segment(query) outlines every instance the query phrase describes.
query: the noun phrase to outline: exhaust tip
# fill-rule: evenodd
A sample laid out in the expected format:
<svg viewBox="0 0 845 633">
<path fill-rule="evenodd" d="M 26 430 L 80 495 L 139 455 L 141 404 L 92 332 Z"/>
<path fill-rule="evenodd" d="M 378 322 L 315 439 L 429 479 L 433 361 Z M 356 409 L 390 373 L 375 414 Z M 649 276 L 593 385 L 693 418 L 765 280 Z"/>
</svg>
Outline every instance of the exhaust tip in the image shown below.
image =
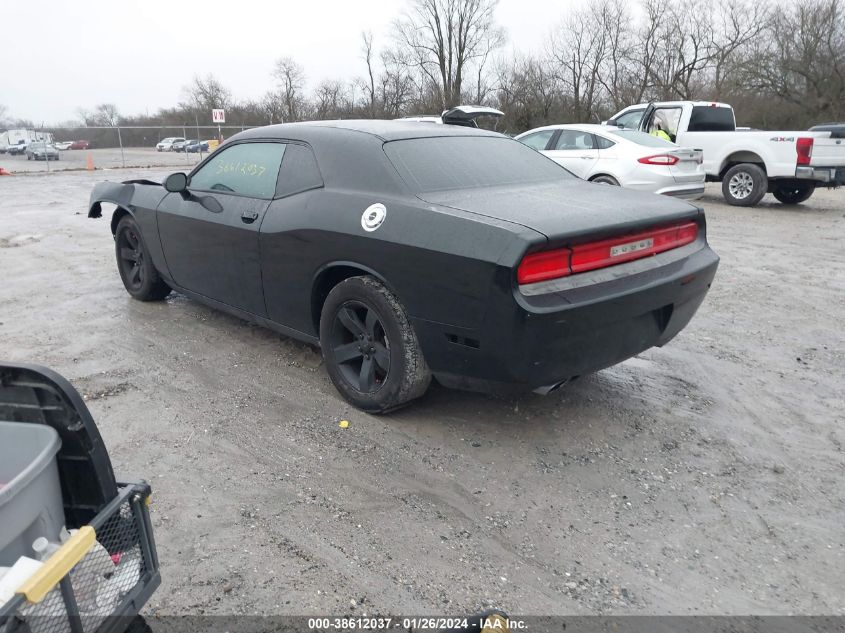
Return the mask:
<svg viewBox="0 0 845 633">
<path fill-rule="evenodd" d="M 544 396 L 555 391 L 566 384 L 572 381 L 571 377 L 558 382 L 536 388 L 531 392 Z"/>
</svg>

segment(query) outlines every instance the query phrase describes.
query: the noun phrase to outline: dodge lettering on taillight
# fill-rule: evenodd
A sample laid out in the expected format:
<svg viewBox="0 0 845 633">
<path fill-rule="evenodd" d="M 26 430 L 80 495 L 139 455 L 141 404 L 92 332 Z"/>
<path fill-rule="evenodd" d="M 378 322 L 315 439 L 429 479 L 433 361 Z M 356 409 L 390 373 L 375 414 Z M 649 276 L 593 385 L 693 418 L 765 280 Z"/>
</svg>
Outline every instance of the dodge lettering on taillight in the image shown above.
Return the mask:
<svg viewBox="0 0 845 633">
<path fill-rule="evenodd" d="M 653 238 L 644 239 L 614 246 L 610 249 L 610 256 L 615 257 L 642 250 L 653 247 L 654 243 Z"/>
</svg>

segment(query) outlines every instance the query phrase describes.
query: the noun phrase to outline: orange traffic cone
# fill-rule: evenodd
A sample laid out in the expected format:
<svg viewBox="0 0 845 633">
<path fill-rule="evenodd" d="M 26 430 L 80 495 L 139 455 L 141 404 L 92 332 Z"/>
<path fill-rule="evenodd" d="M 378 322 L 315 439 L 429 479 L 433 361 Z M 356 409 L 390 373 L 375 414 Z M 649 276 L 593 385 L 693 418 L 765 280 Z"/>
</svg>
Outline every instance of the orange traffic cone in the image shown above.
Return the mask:
<svg viewBox="0 0 845 633">
<path fill-rule="evenodd" d="M 8 176 L 12 175 L 11 173 L 2 167 L 0 167 L 0 176 Z"/>
<path fill-rule="evenodd" d="M 92 171 L 95 169 L 92 155 L 89 153 L 87 156 L 87 160 L 86 169 L 90 171 Z"/>
</svg>

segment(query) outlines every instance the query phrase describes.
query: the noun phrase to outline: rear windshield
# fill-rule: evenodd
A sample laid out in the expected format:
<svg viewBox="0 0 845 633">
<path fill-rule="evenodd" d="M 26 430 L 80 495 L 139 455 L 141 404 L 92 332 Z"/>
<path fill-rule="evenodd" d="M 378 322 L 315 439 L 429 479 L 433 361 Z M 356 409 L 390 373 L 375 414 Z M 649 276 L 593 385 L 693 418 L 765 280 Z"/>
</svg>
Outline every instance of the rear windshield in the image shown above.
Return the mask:
<svg viewBox="0 0 845 633">
<path fill-rule="evenodd" d="M 400 140 L 385 143 L 384 151 L 401 176 L 413 191 L 425 192 L 502 185 L 532 183 L 574 178 L 572 174 L 554 162 L 519 142 L 508 138 L 461 136 L 457 137 L 436 137 Z"/>
<path fill-rule="evenodd" d="M 709 106 L 694 106 L 692 110 L 690 121 L 688 127 L 688 131 L 735 131 L 735 123 L 732 109 L 727 107 Z"/>
<path fill-rule="evenodd" d="M 675 144 L 658 137 L 641 131 L 624 129 L 612 130 L 607 133 L 610 135 L 620 137 L 624 139 L 644 146 L 665 148 L 670 147 L 676 147 Z"/>
</svg>

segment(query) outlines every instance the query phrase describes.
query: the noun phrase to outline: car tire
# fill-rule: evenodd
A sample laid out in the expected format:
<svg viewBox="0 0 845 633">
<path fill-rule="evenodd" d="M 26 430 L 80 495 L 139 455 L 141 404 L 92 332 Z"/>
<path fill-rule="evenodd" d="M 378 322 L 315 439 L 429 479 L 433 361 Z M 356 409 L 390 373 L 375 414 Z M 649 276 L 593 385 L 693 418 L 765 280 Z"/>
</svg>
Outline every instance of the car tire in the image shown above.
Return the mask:
<svg viewBox="0 0 845 633">
<path fill-rule="evenodd" d="M 620 183 L 614 177 L 604 174 L 600 174 L 602 175 L 595 176 L 590 179 L 590 182 L 614 186 L 620 186 Z"/>
<path fill-rule="evenodd" d="M 722 192 L 727 203 L 732 206 L 751 207 L 758 204 L 768 190 L 768 180 L 765 171 L 755 163 L 743 163 L 731 167 L 725 174 L 722 181 Z"/>
<path fill-rule="evenodd" d="M 382 414 L 402 406 L 423 395 L 431 383 L 431 373 L 426 363 L 417 338 L 406 312 L 397 297 L 378 280 L 370 276 L 359 276 L 346 279 L 335 286 L 329 293 L 322 308 L 320 323 L 320 340 L 323 356 L 330 379 L 344 398 L 357 408 L 370 413 Z"/>
<path fill-rule="evenodd" d="M 154 266 L 148 250 L 144 242 L 142 234 L 134 218 L 127 214 L 119 221 L 115 233 L 115 248 L 118 270 L 127 292 L 134 298 L 141 301 L 155 301 L 164 299 L 171 291 L 170 286 L 162 279 Z"/>
<path fill-rule="evenodd" d="M 810 198 L 814 192 L 816 187 L 815 181 L 790 181 L 776 182 L 773 186 L 772 193 L 779 202 L 792 205 L 804 202 Z"/>
</svg>

